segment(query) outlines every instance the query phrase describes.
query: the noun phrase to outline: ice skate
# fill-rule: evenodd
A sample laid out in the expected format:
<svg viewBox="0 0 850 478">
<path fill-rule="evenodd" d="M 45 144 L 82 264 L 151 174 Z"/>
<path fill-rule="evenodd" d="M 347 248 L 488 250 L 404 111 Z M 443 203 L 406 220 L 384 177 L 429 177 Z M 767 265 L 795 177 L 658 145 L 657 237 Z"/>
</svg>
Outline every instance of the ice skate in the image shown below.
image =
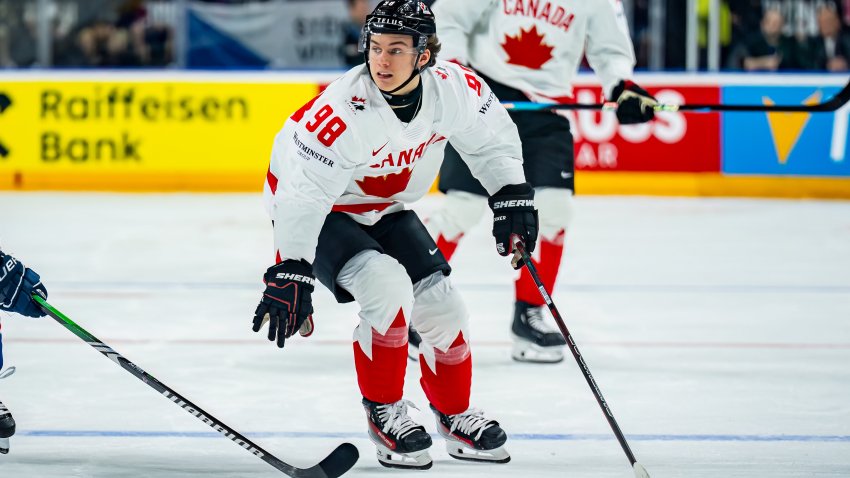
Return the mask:
<svg viewBox="0 0 850 478">
<path fill-rule="evenodd" d="M 511 330 L 514 342 L 512 354 L 513 359 L 520 362 L 543 363 L 557 363 L 562 361 L 564 357 L 563 349 L 566 342 L 561 333 L 548 327 L 543 318 L 543 306 L 533 306 L 525 302 L 517 301 L 515 305 L 515 312 Z"/>
<path fill-rule="evenodd" d="M 2 402 L 0 402 L 0 454 L 7 454 L 10 448 L 9 441 L 9 437 L 13 436 L 15 432 L 15 422 L 10 412 Z"/>
<path fill-rule="evenodd" d="M 422 426 L 414 422 L 407 414 L 407 405 L 417 408 L 411 402 L 404 400 L 389 404 L 382 404 L 370 401 L 364 398 L 362 402 L 367 414 L 369 425 L 369 436 L 377 448 L 377 458 L 383 466 L 392 468 L 415 469 L 425 470 L 431 468 L 432 460 L 427 450 L 432 444 L 431 438 Z"/>
<path fill-rule="evenodd" d="M 421 342 L 421 337 L 417 331 L 411 326 L 409 326 L 408 331 L 408 356 L 410 360 L 415 361 L 419 361 L 419 346 Z"/>
<path fill-rule="evenodd" d="M 445 438 L 447 451 L 452 457 L 461 460 L 495 463 L 506 463 L 510 462 L 510 455 L 503 447 L 508 437 L 497 421 L 485 418 L 482 410 L 470 409 L 462 413 L 454 415 L 446 415 L 438 411 L 432 404 L 431 408 L 435 415 L 438 432 Z"/>
</svg>

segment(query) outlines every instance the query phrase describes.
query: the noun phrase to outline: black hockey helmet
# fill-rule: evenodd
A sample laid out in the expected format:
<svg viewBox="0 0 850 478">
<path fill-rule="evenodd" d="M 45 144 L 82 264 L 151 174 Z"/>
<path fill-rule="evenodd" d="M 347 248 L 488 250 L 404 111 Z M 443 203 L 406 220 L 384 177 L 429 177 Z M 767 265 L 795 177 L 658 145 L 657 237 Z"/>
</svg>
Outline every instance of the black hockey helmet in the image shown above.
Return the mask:
<svg viewBox="0 0 850 478">
<path fill-rule="evenodd" d="M 424 53 L 429 36 L 436 34 L 436 27 L 435 18 L 429 7 L 424 2 L 413 0 L 383 0 L 378 5 L 366 18 L 366 22 L 362 30 L 359 47 L 361 52 L 367 55 L 371 33 L 378 34 L 382 33 L 408 35 L 413 37 L 413 43 L 419 54 Z"/>
</svg>

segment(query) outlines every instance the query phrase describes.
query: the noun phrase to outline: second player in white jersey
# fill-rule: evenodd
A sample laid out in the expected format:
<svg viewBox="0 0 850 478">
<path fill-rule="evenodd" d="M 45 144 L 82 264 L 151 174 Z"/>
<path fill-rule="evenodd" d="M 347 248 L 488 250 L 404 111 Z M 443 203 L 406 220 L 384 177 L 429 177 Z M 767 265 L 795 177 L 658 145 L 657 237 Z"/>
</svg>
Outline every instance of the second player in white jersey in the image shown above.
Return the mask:
<svg viewBox="0 0 850 478">
<path fill-rule="evenodd" d="M 634 56 L 621 4 L 615 0 L 438 0 L 433 8 L 439 20 L 438 32 L 444 44 L 443 56 L 469 66 L 483 77 L 502 102 L 573 103 L 572 83 L 584 57 L 601 80 L 605 96 L 618 102 L 617 117 L 622 124 L 644 122 L 652 119 L 654 98 L 631 81 Z M 536 203 L 539 210 L 541 247 L 534 261 L 545 288 L 551 293 L 560 269 L 564 243 L 573 209 L 572 202 L 575 186 L 572 136 L 568 119 L 548 110 L 511 111 L 510 115 L 516 124 L 522 141 L 525 177 L 536 190 Z M 445 205 L 429 218 L 427 224 L 445 257 L 450 258 L 464 235 L 475 225 L 486 208 L 486 191 L 451 147 L 447 148 L 445 160 L 441 168 L 439 189 L 447 194 Z M 563 359 L 564 336 L 545 323 L 544 301 L 530 275 L 524 270 L 515 283 L 515 300 L 511 330 L 514 340 L 513 359 L 526 362 L 557 362 Z"/>
<path fill-rule="evenodd" d="M 572 97 L 572 83 L 584 56 L 602 82 L 606 95 L 610 93 L 619 81 L 630 78 L 635 60 L 627 25 L 620 0 L 438 0 L 434 6 L 435 15 L 440 19 L 440 37 L 444 45 L 443 56 L 470 65 L 488 77 L 522 91 L 536 101 Z"/>
</svg>

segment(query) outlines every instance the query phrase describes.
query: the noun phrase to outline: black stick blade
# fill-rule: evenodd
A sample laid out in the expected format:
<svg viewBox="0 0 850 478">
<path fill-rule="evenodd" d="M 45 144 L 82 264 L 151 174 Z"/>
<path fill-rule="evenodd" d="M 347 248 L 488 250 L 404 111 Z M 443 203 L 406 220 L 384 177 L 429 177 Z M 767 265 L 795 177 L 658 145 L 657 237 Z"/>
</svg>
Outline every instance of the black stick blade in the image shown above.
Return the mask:
<svg viewBox="0 0 850 478">
<path fill-rule="evenodd" d="M 325 458 L 318 464 L 306 469 L 298 468 L 281 462 L 279 467 L 275 462 L 271 464 L 291 477 L 298 478 L 337 478 L 349 471 L 359 459 L 359 453 L 356 447 L 350 443 L 343 443 L 336 448 Z"/>
<path fill-rule="evenodd" d="M 320 462 L 318 466 L 322 469 L 328 478 L 338 478 L 352 468 L 359 458 L 359 453 L 357 448 L 351 443 L 343 443 L 336 448 L 330 455 Z"/>
</svg>

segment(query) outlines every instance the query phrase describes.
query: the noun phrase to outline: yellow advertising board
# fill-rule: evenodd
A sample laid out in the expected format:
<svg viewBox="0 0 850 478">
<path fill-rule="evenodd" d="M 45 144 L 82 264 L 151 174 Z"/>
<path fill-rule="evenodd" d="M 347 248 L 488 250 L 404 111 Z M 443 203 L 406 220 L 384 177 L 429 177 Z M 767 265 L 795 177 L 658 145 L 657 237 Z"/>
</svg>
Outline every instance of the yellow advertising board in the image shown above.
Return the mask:
<svg viewBox="0 0 850 478">
<path fill-rule="evenodd" d="M 341 72 L 296 72 L 40 71 L 0 71 L 0 190 L 162 191 L 261 191 L 275 134 L 291 114 L 319 92 L 320 86 L 332 82 Z M 656 195 L 850 198 L 847 176 L 817 177 L 789 175 L 736 175 L 719 172 L 593 171 L 577 170 L 581 194 L 645 194 Z M 640 78 L 644 84 L 689 85 L 762 84 L 767 77 L 701 75 L 697 77 L 664 74 Z M 816 77 L 783 75 L 773 79 L 774 83 L 821 84 L 838 81 Z M 572 124 L 585 139 L 603 132 L 603 123 L 580 120 Z M 611 123 L 608 139 L 596 138 L 600 148 L 612 149 L 610 142 L 619 129 Z M 777 143 L 777 150 L 787 156 L 791 143 Z M 636 141 L 620 134 L 622 144 Z M 667 162 L 675 166 L 682 158 L 676 157 Z M 644 146 L 632 148 L 644 155 Z"/>
<path fill-rule="evenodd" d="M 108 76 L 51 80 L 49 74 L 39 78 L 0 82 L 0 189 L 32 189 L 154 191 L 184 190 L 197 191 L 261 191 L 274 136 L 291 113 L 319 92 L 317 82 L 262 82 L 210 81 L 191 79 L 125 79 Z"/>
</svg>

